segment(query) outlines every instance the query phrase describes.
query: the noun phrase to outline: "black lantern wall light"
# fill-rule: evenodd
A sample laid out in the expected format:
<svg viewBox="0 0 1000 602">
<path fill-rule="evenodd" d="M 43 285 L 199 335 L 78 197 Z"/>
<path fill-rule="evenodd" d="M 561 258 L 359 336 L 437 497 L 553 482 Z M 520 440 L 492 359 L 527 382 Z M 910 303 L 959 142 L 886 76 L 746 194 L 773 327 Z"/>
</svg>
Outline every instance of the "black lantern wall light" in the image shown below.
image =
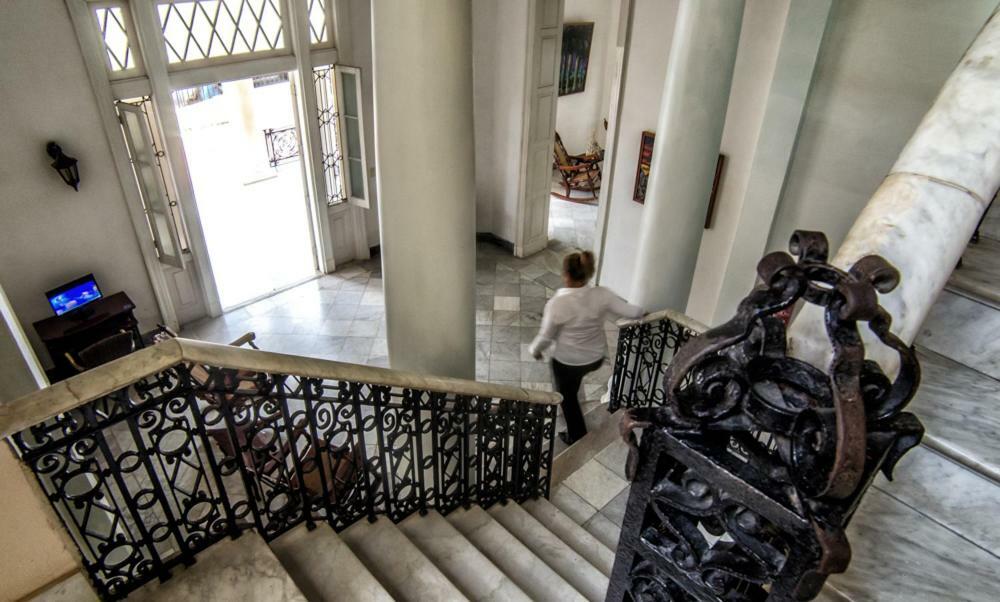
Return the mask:
<svg viewBox="0 0 1000 602">
<path fill-rule="evenodd" d="M 49 141 L 46 146 L 46 153 L 55 160 L 50 164 L 59 174 L 65 183 L 78 191 L 78 187 L 80 182 L 78 166 L 78 160 L 63 153 L 61 147 L 53 141 Z"/>
</svg>

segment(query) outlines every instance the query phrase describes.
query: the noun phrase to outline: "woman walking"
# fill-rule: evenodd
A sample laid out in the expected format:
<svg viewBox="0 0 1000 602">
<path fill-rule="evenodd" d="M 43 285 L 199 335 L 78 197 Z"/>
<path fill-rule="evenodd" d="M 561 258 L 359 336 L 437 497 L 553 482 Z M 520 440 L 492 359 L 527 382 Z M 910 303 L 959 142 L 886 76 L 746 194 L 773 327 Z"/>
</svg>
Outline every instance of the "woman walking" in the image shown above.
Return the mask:
<svg viewBox="0 0 1000 602">
<path fill-rule="evenodd" d="M 529 349 L 537 361 L 543 358 L 542 352 L 554 345 L 551 362 L 554 388 L 563 396 L 562 407 L 568 430 L 559 433 L 559 437 L 567 444 L 571 444 L 584 436 L 587 431 L 578 397 L 578 391 L 585 375 L 599 368 L 607 357 L 607 344 L 604 328 L 605 320 L 610 316 L 618 318 L 638 318 L 644 314 L 642 308 L 629 304 L 605 287 L 587 285 L 594 272 L 594 257 L 590 251 L 567 255 L 563 262 L 563 279 L 565 287 L 558 290 L 545 306 L 540 330 Z"/>
</svg>

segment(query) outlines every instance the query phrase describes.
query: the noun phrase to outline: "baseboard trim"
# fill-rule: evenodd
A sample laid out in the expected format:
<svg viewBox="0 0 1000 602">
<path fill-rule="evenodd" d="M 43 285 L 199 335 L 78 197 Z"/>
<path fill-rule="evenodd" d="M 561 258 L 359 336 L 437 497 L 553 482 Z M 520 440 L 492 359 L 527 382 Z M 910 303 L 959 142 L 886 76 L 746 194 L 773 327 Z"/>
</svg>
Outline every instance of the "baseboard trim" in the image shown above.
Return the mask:
<svg viewBox="0 0 1000 602">
<path fill-rule="evenodd" d="M 514 252 L 514 244 L 490 232 L 477 232 L 476 237 L 477 241 L 484 242 L 490 242 L 503 248 L 513 254 Z"/>
<path fill-rule="evenodd" d="M 380 244 L 377 244 L 368 248 L 370 253 L 369 257 L 372 258 L 376 257 L 380 255 Z"/>
</svg>

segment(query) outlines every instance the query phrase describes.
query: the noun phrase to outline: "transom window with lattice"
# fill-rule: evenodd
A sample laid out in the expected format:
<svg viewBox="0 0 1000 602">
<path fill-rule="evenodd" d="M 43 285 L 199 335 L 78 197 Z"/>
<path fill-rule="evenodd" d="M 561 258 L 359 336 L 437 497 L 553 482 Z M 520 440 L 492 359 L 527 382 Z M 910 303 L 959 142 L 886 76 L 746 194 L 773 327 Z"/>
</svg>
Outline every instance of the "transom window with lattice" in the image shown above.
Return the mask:
<svg viewBox="0 0 1000 602">
<path fill-rule="evenodd" d="M 158 4 L 157 8 L 169 63 L 174 64 L 252 53 L 266 53 L 284 50 L 286 46 L 284 26 L 283 4 L 281 0 L 168 0 Z"/>
<path fill-rule="evenodd" d="M 134 29 L 127 5 L 123 0 L 97 2 L 91 3 L 91 8 L 105 52 L 105 64 L 113 78 L 135 75 L 140 71 L 139 58 L 134 41 Z"/>
</svg>

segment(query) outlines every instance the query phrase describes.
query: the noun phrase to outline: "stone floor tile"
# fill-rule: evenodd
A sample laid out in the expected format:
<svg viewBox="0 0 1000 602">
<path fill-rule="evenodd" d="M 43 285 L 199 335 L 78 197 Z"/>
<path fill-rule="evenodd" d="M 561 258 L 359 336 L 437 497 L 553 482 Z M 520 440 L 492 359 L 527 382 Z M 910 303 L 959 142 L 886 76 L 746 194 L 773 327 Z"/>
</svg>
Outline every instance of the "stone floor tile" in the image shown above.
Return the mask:
<svg viewBox="0 0 1000 602">
<path fill-rule="evenodd" d="M 555 486 L 552 490 L 550 496 L 550 501 L 562 511 L 576 522 L 582 525 L 598 513 L 597 509 L 574 491 L 563 483 Z"/>
<path fill-rule="evenodd" d="M 626 487 L 599 511 L 616 525 L 621 526 L 623 522 L 627 506 L 630 488 Z"/>
<path fill-rule="evenodd" d="M 494 296 L 494 303 L 493 308 L 495 312 L 497 310 L 520 311 L 520 297 L 506 296 Z"/>
<path fill-rule="evenodd" d="M 520 383 L 520 363 L 516 361 L 499 361 L 491 358 L 490 363 L 489 373 L 491 381 L 500 380 Z"/>
<path fill-rule="evenodd" d="M 493 360 L 516 361 L 520 361 L 520 345 L 517 343 L 506 343 L 494 341 L 490 347 L 490 352 L 489 359 Z"/>
<path fill-rule="evenodd" d="M 586 463 L 563 482 L 595 508 L 603 508 L 627 487 L 627 482 L 610 470 L 595 460 L 591 460 Z"/>
<path fill-rule="evenodd" d="M 492 312 L 492 324 L 498 326 L 519 326 L 521 314 L 517 311 L 497 310 Z"/>
</svg>

